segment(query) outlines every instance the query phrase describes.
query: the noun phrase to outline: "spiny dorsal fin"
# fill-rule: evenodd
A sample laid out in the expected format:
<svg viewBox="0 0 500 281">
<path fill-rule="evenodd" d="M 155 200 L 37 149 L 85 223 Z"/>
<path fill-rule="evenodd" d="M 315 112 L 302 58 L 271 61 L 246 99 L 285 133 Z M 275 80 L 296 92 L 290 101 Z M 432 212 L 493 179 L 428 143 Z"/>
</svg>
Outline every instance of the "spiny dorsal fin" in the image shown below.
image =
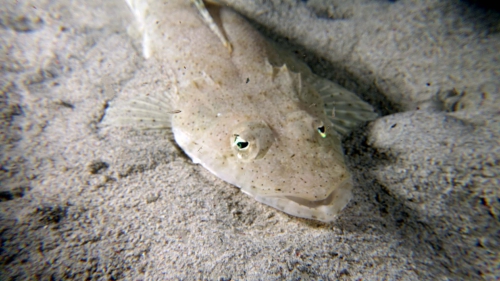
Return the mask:
<svg viewBox="0 0 500 281">
<path fill-rule="evenodd" d="M 232 46 L 231 44 L 224 33 L 223 28 L 219 25 L 217 23 L 212 16 L 206 6 L 203 0 L 191 0 L 199 12 L 202 17 L 203 21 L 207 24 L 211 31 L 215 33 L 216 35 L 221 41 L 224 47 L 228 49 L 229 53 L 232 53 Z M 217 3 L 213 1 L 206 1 L 207 3 L 211 5 L 218 6 L 218 3 Z"/>
<path fill-rule="evenodd" d="M 276 67 L 272 66 L 272 80 L 277 86 L 281 88 L 284 93 L 288 93 L 295 96 L 292 98 L 299 98 L 302 93 L 302 81 L 301 74 L 296 72 L 290 71 L 286 64 L 285 64 L 280 67 Z"/>
<path fill-rule="evenodd" d="M 270 48 L 268 49 L 269 62 L 266 63 L 276 66 L 286 64 L 291 71 L 300 73 L 301 83 L 303 79 L 304 86 L 312 86 L 321 97 L 324 103 L 325 111 L 332 121 L 336 130 L 341 134 L 346 134 L 354 128 L 364 122 L 373 120 L 378 117 L 371 105 L 365 102 L 353 93 L 331 81 L 320 77 L 314 74 L 305 63 L 300 60 L 291 52 L 283 48 L 274 42 L 269 41 Z"/>
</svg>

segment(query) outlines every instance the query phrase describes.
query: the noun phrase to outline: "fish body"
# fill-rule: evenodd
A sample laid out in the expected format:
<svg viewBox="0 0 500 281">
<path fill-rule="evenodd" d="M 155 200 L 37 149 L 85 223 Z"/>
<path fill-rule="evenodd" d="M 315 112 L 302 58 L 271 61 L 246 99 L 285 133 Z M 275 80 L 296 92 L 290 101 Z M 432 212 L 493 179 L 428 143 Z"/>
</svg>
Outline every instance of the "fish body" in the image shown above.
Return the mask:
<svg viewBox="0 0 500 281">
<path fill-rule="evenodd" d="M 236 186 L 258 201 L 295 216 L 331 222 L 351 198 L 352 180 L 344 159 L 339 134 L 364 121 L 372 119 L 376 116 L 371 107 L 343 88 L 312 73 L 307 66 L 278 50 L 263 37 L 244 19 L 229 8 L 213 5 L 206 8 L 186 0 L 182 1 L 126 0 L 137 20 L 138 29 L 142 37 L 143 53 L 146 58 L 154 57 L 166 72 L 172 85 L 172 91 L 168 93 L 138 93 L 137 99 L 111 105 L 106 114 L 105 123 L 111 124 L 171 130 L 176 142 L 194 162 L 200 164 L 218 177 Z M 337 118 L 332 120 L 333 111 Z"/>
</svg>

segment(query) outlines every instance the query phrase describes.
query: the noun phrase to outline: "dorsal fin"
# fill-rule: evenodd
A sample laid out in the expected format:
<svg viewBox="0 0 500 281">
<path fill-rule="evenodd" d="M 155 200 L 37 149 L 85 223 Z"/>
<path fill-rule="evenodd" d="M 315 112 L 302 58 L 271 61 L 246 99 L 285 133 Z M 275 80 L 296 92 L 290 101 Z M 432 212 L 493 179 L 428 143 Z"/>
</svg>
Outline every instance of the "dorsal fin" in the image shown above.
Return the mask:
<svg viewBox="0 0 500 281">
<path fill-rule="evenodd" d="M 268 53 L 271 65 L 277 66 L 286 64 L 290 71 L 288 72 L 296 72 L 300 75 L 301 81 L 313 87 L 322 98 L 325 112 L 330 118 L 337 132 L 344 135 L 362 123 L 373 120 L 378 117 L 372 106 L 364 101 L 355 94 L 335 83 L 327 79 L 320 77 L 313 73 L 305 63 L 301 61 L 292 53 L 273 42 L 269 42 L 270 46 Z"/>
<path fill-rule="evenodd" d="M 229 53 L 233 52 L 232 51 L 232 46 L 224 32 L 224 31 L 220 23 L 220 19 L 214 15 L 210 13 L 210 11 L 205 4 L 204 0 L 191 0 L 199 12 L 202 17 L 203 21 L 207 24 L 211 31 L 215 33 L 218 38 L 220 39 L 224 47 L 228 49 Z M 217 12 L 219 4 L 213 1 L 206 1 L 210 5 L 213 7 L 212 12 Z"/>
</svg>

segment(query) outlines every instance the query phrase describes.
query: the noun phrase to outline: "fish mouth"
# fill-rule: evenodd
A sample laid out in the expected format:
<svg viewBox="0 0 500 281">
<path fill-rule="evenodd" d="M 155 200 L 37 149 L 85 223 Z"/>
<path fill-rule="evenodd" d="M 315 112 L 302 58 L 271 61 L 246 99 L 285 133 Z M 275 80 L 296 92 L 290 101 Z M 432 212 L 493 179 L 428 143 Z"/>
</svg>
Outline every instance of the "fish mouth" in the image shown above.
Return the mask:
<svg viewBox="0 0 500 281">
<path fill-rule="evenodd" d="M 258 201 L 289 214 L 295 216 L 304 218 L 313 219 L 325 222 L 329 222 L 333 221 L 341 210 L 345 207 L 352 197 L 352 183 L 351 179 L 347 179 L 332 190 L 326 198 L 319 200 L 308 200 L 308 199 L 296 196 L 284 195 L 255 195 L 254 198 Z"/>
<path fill-rule="evenodd" d="M 338 192 L 334 192 L 336 191 L 334 189 L 325 199 L 312 201 L 304 198 L 293 196 L 275 196 L 277 197 L 281 197 L 287 200 L 289 200 L 298 204 L 305 207 L 312 208 L 316 208 L 320 206 L 331 205 L 339 196 Z"/>
</svg>

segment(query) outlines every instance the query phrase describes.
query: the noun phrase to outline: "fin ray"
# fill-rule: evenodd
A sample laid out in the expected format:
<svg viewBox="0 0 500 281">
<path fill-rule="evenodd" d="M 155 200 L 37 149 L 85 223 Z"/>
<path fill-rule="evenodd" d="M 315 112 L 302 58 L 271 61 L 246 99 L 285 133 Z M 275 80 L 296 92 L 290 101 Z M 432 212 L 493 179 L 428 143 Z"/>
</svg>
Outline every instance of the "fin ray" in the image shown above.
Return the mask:
<svg viewBox="0 0 500 281">
<path fill-rule="evenodd" d="M 102 121 L 103 125 L 123 127 L 130 127 L 142 129 L 171 129 L 171 116 L 179 111 L 173 110 L 172 109 L 169 97 L 165 94 L 156 95 L 150 94 L 141 98 L 135 98 L 123 101 L 119 99 L 111 102 Z"/>
<path fill-rule="evenodd" d="M 365 102 L 355 94 L 335 83 L 326 79 L 320 77 L 314 74 L 312 74 L 309 80 L 313 86 L 314 86 L 324 102 L 325 110 L 326 114 L 330 117 L 336 131 L 341 134 L 344 135 L 362 123 L 376 119 L 378 116 L 371 105 Z"/>
<path fill-rule="evenodd" d="M 274 42 L 268 41 L 270 48 L 267 49 L 270 64 L 275 67 L 279 67 L 286 65 L 292 72 L 300 73 L 302 80 L 312 86 L 321 97 L 324 105 L 325 112 L 330 118 L 334 125 L 334 129 L 340 134 L 344 135 L 362 123 L 376 119 L 378 115 L 374 110 L 372 106 L 364 101 L 355 94 L 335 83 L 327 79 L 321 77 L 311 72 L 310 68 L 303 62 L 298 59 L 294 54 L 278 45 Z"/>
</svg>

